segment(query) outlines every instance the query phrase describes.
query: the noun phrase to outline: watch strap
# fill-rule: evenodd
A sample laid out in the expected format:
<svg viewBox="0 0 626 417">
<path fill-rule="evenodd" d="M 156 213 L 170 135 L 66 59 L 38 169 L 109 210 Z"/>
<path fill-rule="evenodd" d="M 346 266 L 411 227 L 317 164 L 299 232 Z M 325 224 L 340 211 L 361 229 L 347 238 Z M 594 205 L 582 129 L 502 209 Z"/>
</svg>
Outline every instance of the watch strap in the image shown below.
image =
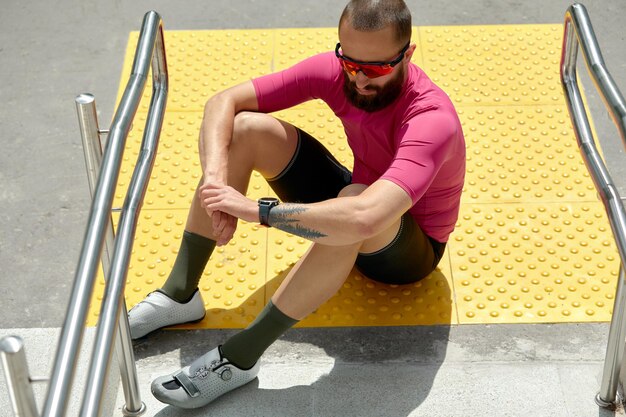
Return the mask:
<svg viewBox="0 0 626 417">
<path fill-rule="evenodd" d="M 271 209 L 279 204 L 278 200 L 273 200 L 275 199 L 269 200 L 261 199 L 258 201 L 259 209 L 259 216 L 260 224 L 269 227 L 269 215 Z"/>
<path fill-rule="evenodd" d="M 259 212 L 260 224 L 270 227 L 268 222 L 269 218 L 269 213 L 271 208 L 271 204 L 259 204 Z"/>
</svg>

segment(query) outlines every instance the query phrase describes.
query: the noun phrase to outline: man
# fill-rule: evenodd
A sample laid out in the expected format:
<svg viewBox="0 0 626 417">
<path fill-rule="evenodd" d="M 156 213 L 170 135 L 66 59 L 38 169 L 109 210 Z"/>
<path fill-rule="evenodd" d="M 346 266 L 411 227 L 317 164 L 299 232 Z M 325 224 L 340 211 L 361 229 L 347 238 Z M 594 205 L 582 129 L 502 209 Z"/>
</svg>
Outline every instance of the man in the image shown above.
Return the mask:
<svg viewBox="0 0 626 417">
<path fill-rule="evenodd" d="M 335 51 L 314 56 L 287 70 L 249 81 L 213 96 L 206 104 L 199 142 L 203 177 L 192 203 L 180 249 L 173 269 L 165 284 L 130 311 L 129 318 L 134 339 L 164 326 L 203 319 L 205 310 L 196 285 L 214 247 L 226 244 L 233 236 L 238 218 L 274 227 L 314 241 L 310 249 L 291 270 L 266 307 L 250 326 L 176 373 L 155 379 L 151 392 L 162 402 L 185 408 L 198 408 L 257 377 L 260 356 L 279 336 L 330 298 L 340 288 L 354 265 L 367 277 L 384 283 L 403 284 L 416 282 L 431 273 L 438 263 L 457 219 L 465 169 L 465 145 L 460 123 L 450 100 L 419 68 L 409 62 L 417 46 L 411 43 L 411 15 L 403 0 L 353 0 L 346 6 L 339 23 L 339 43 Z M 322 98 L 342 121 L 354 158 L 354 169 L 352 173 L 338 163 L 320 143 L 298 128 L 266 114 L 316 98 Z M 253 169 L 263 174 L 283 203 L 270 199 L 250 200 L 244 196 Z"/>
</svg>

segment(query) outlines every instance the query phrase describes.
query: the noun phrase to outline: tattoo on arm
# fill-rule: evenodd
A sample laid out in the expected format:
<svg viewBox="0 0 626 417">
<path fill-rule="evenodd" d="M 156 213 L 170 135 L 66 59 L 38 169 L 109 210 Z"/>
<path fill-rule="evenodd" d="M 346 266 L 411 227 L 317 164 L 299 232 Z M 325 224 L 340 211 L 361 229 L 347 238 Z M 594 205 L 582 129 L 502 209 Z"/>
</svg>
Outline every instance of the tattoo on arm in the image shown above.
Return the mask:
<svg viewBox="0 0 626 417">
<path fill-rule="evenodd" d="M 326 237 L 327 235 L 322 233 L 319 231 L 301 225 L 296 216 L 308 210 L 305 206 L 296 204 L 281 204 L 271 209 L 269 216 L 268 221 L 271 226 L 292 234 L 311 240 L 318 238 Z"/>
</svg>

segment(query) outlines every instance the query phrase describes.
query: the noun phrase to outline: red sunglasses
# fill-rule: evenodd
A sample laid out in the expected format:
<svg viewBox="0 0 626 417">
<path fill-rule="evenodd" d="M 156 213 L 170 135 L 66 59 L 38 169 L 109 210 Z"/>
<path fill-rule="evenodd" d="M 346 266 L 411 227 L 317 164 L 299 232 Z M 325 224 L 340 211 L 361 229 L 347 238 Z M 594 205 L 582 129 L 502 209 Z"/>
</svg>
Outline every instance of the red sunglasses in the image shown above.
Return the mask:
<svg viewBox="0 0 626 417">
<path fill-rule="evenodd" d="M 367 62 L 355 60 L 346 56 L 339 52 L 341 44 L 337 43 L 335 50 L 335 55 L 340 61 L 345 71 L 347 71 L 351 76 L 356 76 L 358 72 L 363 72 L 364 75 L 369 78 L 375 78 L 390 74 L 395 66 L 401 62 L 410 45 L 409 41 L 402 49 L 397 57 L 390 61 L 384 62 Z"/>
</svg>

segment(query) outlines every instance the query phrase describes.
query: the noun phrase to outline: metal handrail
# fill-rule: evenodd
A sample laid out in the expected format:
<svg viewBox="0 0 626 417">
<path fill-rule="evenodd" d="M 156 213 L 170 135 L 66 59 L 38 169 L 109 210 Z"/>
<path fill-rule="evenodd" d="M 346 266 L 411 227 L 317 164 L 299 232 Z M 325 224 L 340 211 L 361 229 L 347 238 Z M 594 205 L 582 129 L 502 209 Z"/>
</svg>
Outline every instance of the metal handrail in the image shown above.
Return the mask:
<svg viewBox="0 0 626 417">
<path fill-rule="evenodd" d="M 577 81 L 576 65 L 578 46 L 583 53 L 587 69 L 608 110 L 620 134 L 623 143 L 626 148 L 626 102 L 606 68 L 588 13 L 582 4 L 574 4 L 566 10 L 564 36 L 560 69 L 561 78 L 576 137 L 584 160 L 605 207 L 621 260 L 620 273 L 617 284 L 613 314 L 610 326 L 608 342 L 600 391 L 596 397 L 597 404 L 603 407 L 609 407 L 615 405 L 620 366 L 624 352 L 624 336 L 626 332 L 626 319 L 625 315 L 626 293 L 624 285 L 626 278 L 624 267 L 626 259 L 626 214 L 618 192 L 596 146 Z"/>
<path fill-rule="evenodd" d="M 152 10 L 145 15 L 130 78 L 112 122 L 102 162 L 102 166 L 94 194 L 83 246 L 53 368 L 42 415 L 46 417 L 63 417 L 65 413 L 78 357 L 78 353 L 105 236 L 109 222 L 115 188 L 119 174 L 125 143 L 144 90 L 151 62 L 153 81 L 153 94 L 140 153 L 123 208 L 111 262 L 111 269 L 106 284 L 83 403 L 81 409 L 81 416 L 96 416 L 99 412 L 101 396 L 111 354 L 111 348 L 121 303 L 137 218 L 154 161 L 164 115 L 168 84 L 168 80 L 161 17 Z"/>
<path fill-rule="evenodd" d="M 100 135 L 107 132 L 99 129 L 95 99 L 92 94 L 80 94 L 75 100 L 85 159 L 88 180 L 91 196 L 95 191 L 102 162 L 102 145 Z M 139 385 L 137 375 L 128 319 L 127 314 L 119 314 L 118 325 L 118 334 L 116 340 L 116 351 L 119 364 L 120 377 L 124 394 L 125 402 L 122 412 L 125 416 L 140 416 L 145 410 L 145 405 L 141 400 Z M 101 258 L 102 268 L 105 277 L 110 276 L 111 252 L 114 246 L 115 235 L 112 220 L 108 226 Z M 124 299 L 120 306 L 121 311 L 126 311 L 126 305 Z"/>
<path fill-rule="evenodd" d="M 155 158 L 166 105 L 168 82 L 167 69 L 161 21 L 157 14 L 147 14 L 144 23 L 144 43 L 140 37 L 133 69 L 133 74 L 137 73 L 137 77 L 141 77 L 144 84 L 148 71 L 148 60 L 152 58 L 153 93 L 137 165 L 133 174 L 122 210 L 115 245 L 110 264 L 110 273 L 101 308 L 91 367 L 86 384 L 87 389 L 84 397 L 80 415 L 86 417 L 95 416 L 99 409 L 101 394 L 104 384 L 110 359 L 112 341 L 123 301 L 123 295 L 138 216 Z"/>
</svg>

